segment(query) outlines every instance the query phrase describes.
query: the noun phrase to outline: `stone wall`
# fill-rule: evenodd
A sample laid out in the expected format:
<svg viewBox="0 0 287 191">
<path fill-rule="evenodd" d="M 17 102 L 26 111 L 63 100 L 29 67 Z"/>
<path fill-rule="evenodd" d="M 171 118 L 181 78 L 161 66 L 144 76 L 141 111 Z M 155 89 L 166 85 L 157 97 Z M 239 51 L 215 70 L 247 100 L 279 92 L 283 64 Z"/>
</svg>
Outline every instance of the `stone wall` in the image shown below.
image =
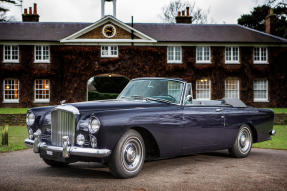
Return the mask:
<svg viewBox="0 0 287 191">
<path fill-rule="evenodd" d="M 26 124 L 26 114 L 0 114 L 0 126 L 3 126 L 5 124 L 9 124 L 11 126 L 22 126 Z"/>
<path fill-rule="evenodd" d="M 287 114 L 275 114 L 274 121 L 275 124 L 278 125 L 287 125 Z"/>
</svg>

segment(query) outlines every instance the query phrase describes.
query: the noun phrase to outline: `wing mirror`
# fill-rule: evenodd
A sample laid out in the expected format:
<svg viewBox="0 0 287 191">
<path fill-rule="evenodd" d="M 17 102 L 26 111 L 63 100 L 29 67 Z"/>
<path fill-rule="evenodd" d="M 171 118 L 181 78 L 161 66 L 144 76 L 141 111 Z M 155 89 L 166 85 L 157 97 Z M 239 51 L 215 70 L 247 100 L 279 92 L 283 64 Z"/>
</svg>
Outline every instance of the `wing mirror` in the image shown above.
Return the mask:
<svg viewBox="0 0 287 191">
<path fill-rule="evenodd" d="M 191 102 L 193 98 L 192 99 L 192 95 L 188 95 L 186 99 L 186 101 Z"/>
</svg>

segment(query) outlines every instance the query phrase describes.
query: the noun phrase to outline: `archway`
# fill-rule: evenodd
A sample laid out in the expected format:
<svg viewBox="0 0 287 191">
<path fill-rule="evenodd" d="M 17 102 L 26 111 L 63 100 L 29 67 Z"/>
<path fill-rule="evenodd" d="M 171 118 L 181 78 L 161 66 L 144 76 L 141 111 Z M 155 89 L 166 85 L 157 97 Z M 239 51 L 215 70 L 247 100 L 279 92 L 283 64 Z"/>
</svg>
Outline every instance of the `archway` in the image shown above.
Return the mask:
<svg viewBox="0 0 287 191">
<path fill-rule="evenodd" d="M 99 100 L 106 99 L 115 99 L 122 90 L 130 80 L 128 77 L 119 74 L 107 73 L 105 74 L 99 74 L 91 77 L 87 82 L 87 95 L 86 97 L 87 101 Z"/>
</svg>

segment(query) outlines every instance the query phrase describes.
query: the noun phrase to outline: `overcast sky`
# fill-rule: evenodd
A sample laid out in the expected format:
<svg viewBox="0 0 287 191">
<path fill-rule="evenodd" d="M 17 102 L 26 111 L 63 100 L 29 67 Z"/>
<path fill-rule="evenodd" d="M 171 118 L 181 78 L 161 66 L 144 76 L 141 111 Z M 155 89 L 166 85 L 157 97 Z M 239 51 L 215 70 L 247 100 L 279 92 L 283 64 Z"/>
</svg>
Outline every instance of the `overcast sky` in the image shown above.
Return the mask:
<svg viewBox="0 0 287 191">
<path fill-rule="evenodd" d="M 100 0 L 24 0 L 23 8 L 27 8 L 35 2 L 38 4 L 38 12 L 40 16 L 40 21 L 45 22 L 49 21 L 54 22 L 94 22 L 101 18 Z M 210 10 L 208 15 L 209 21 L 220 24 L 223 23 L 237 23 L 237 19 L 243 14 L 249 13 L 255 5 L 263 1 L 264 0 L 196 0 L 196 6 L 201 8 L 206 11 Z M 130 22 L 132 16 L 134 16 L 134 22 L 162 22 L 160 16 L 162 12 L 162 7 L 167 5 L 171 0 L 117 0 L 117 18 L 125 22 Z M 15 16 L 16 20 L 21 21 L 21 12 L 19 7 L 9 6 L 11 10 L 9 14 Z M 112 7 L 107 4 L 108 13 L 112 13 Z"/>
</svg>

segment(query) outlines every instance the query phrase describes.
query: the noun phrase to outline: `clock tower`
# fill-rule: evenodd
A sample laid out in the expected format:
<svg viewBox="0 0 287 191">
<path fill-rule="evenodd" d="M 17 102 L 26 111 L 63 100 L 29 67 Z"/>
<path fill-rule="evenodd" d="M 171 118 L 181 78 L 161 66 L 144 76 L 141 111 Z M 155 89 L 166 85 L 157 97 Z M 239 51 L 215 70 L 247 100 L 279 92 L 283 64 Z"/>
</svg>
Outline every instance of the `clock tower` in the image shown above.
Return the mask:
<svg viewBox="0 0 287 191">
<path fill-rule="evenodd" d="M 105 15 L 105 4 L 106 2 L 110 2 L 113 1 L 113 16 L 116 17 L 116 1 L 118 0 L 101 0 L 101 17 L 103 18 Z"/>
</svg>

